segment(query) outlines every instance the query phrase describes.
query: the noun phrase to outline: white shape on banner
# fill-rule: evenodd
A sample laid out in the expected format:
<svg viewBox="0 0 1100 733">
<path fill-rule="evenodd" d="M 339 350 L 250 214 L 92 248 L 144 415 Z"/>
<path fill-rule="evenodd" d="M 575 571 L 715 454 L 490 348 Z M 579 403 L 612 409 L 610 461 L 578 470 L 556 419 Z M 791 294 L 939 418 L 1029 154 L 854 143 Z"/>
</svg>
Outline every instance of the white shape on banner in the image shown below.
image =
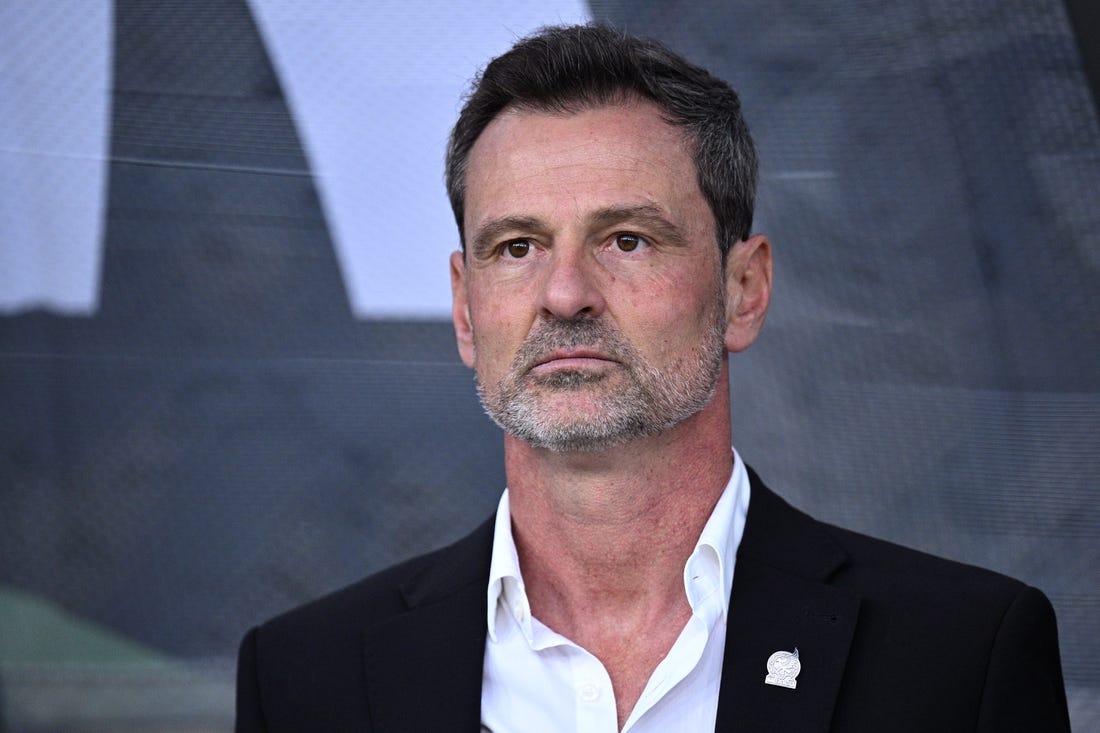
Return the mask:
<svg viewBox="0 0 1100 733">
<path fill-rule="evenodd" d="M 543 25 L 588 21 L 587 7 L 577 0 L 550 0 L 536 4 L 497 0 L 478 2 L 362 2 L 358 0 L 327 0 L 310 4 L 251 0 L 252 10 L 282 84 L 313 172 L 354 314 L 359 317 L 448 318 L 450 312 L 449 253 L 458 247 L 458 236 L 442 182 L 446 139 L 471 77 L 492 57 L 506 50 L 517 39 Z"/>
<path fill-rule="evenodd" d="M 44 0 L 40 2 L 0 2 L 0 220 L 0 314 L 44 306 L 68 315 L 94 314 L 98 302 L 109 149 L 109 114 L 111 79 L 112 0 Z"/>
</svg>

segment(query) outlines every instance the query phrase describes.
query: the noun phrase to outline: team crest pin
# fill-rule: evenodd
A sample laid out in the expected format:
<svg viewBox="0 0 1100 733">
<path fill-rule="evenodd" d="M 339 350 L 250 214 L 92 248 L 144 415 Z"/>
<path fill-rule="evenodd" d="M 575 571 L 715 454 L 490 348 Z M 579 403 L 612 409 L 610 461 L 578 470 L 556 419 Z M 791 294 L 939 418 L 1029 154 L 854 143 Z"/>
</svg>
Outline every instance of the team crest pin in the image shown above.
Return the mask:
<svg viewBox="0 0 1100 733">
<path fill-rule="evenodd" d="M 766 684 L 793 689 L 797 686 L 797 677 L 801 669 L 797 646 L 793 652 L 783 651 L 777 651 L 768 658 L 766 666 L 768 673 L 765 679 Z"/>
</svg>

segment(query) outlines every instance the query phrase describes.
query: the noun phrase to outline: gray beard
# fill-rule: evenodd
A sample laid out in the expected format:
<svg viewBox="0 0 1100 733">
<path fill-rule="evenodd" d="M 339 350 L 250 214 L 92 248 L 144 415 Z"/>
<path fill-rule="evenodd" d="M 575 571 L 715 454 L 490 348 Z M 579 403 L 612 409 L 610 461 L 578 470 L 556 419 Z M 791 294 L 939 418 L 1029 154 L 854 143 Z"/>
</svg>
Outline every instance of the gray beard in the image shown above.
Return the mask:
<svg viewBox="0 0 1100 733">
<path fill-rule="evenodd" d="M 667 430 L 702 409 L 713 397 L 726 353 L 724 343 L 724 307 L 719 307 L 700 347 L 663 372 L 648 364 L 628 341 L 603 321 L 588 319 L 544 319 L 523 344 L 505 376 L 490 389 L 478 378 L 478 394 L 487 415 L 507 433 L 536 447 L 557 451 L 598 451 Z M 582 346 L 596 349 L 617 361 L 625 374 L 563 370 L 544 376 L 530 375 L 530 370 L 546 354 L 558 349 L 574 349 Z M 622 382 L 617 386 L 608 385 L 596 398 L 599 408 L 588 418 L 557 414 L 542 405 L 542 393 L 601 389 L 599 385 L 617 378 Z"/>
</svg>

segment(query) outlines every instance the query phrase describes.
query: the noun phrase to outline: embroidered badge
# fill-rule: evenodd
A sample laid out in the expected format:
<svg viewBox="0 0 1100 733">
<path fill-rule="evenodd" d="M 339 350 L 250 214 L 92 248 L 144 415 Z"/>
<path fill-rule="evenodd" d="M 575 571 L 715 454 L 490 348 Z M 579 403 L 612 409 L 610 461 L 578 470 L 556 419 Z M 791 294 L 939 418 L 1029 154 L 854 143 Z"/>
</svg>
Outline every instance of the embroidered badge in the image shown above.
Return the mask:
<svg viewBox="0 0 1100 733">
<path fill-rule="evenodd" d="M 801 668 L 797 646 L 793 652 L 777 651 L 768 658 L 766 666 L 768 673 L 765 679 L 766 684 L 795 689 L 797 685 L 796 678 L 800 672 Z"/>
</svg>

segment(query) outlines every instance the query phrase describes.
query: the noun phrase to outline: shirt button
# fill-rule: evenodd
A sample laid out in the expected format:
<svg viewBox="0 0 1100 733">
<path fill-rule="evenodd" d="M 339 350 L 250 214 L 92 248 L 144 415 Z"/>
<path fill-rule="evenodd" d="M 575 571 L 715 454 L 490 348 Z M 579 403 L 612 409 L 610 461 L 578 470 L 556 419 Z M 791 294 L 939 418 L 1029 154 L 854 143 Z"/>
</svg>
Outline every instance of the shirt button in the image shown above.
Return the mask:
<svg viewBox="0 0 1100 733">
<path fill-rule="evenodd" d="M 578 695 L 581 700 L 585 702 L 594 702 L 599 698 L 600 692 L 599 687 L 592 683 L 584 683 L 578 690 Z"/>
</svg>

